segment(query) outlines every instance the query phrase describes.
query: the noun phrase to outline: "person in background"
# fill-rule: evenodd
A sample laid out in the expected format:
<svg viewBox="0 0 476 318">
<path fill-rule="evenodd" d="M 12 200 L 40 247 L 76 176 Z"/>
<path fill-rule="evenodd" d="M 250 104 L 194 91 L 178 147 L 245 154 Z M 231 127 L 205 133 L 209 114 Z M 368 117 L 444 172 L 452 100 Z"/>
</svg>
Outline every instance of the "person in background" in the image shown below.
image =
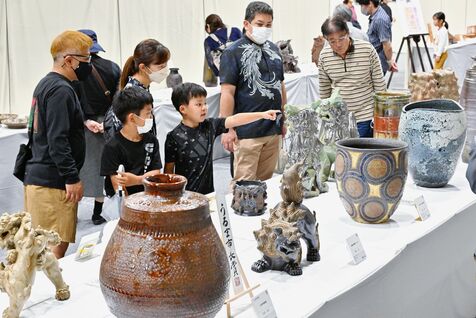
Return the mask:
<svg viewBox="0 0 476 318">
<path fill-rule="evenodd" d="M 350 9 L 344 4 L 340 4 L 334 9 L 333 16 L 341 16 L 346 22 L 349 30 L 349 34 L 352 39 L 356 39 L 363 40 L 369 42 L 369 39 L 366 33 L 359 29 L 355 27 L 354 26 L 351 21 L 352 17 L 352 13 Z"/>
<path fill-rule="evenodd" d="M 388 15 L 380 5 L 380 0 L 357 0 L 357 3 L 360 4 L 362 14 L 369 16 L 369 27 L 367 33 L 371 44 L 373 45 L 379 56 L 384 76 L 387 71 L 395 72 L 398 71 L 397 65 L 393 59 L 392 40 L 391 21 Z"/>
<path fill-rule="evenodd" d="M 324 47 L 320 55 L 319 66 L 319 87 L 320 97 L 324 99 L 330 97 L 334 89 L 339 89 L 342 97 L 346 103 L 349 111 L 354 113 L 360 137 L 373 137 L 373 132 L 371 125 L 371 121 L 373 117 L 373 110 L 374 102 L 373 97 L 376 92 L 381 92 L 386 90 L 386 85 L 383 76 L 378 56 L 372 45 L 368 42 L 351 38 L 349 34 L 348 26 L 344 19 L 338 15 L 330 19 L 326 19 L 320 30 L 330 45 Z"/>
<path fill-rule="evenodd" d="M 434 56 L 435 62 L 434 69 L 442 69 L 447 58 L 447 53 L 446 51 L 449 44 L 449 34 L 448 30 L 449 26 L 445 19 L 446 19 L 444 12 L 438 12 L 433 15 L 433 25 L 437 28 L 437 32 L 434 39 Z"/>
<path fill-rule="evenodd" d="M 82 81 L 88 78 L 91 71 L 91 56 L 89 50 L 92 44 L 91 38 L 78 31 L 64 31 L 53 40 L 50 50 L 53 60 L 53 70 L 40 80 L 34 91 L 30 115 L 31 121 L 28 128 L 32 130 L 32 138 L 31 145 L 32 157 L 27 161 L 24 180 L 25 211 L 31 214 L 33 227 L 41 226 L 43 229 L 56 231 L 61 236 L 61 243 L 51 248 L 56 257 L 60 258 L 64 256 L 69 244 L 75 242 L 78 203 L 83 195 L 83 187 L 80 179 L 79 172 L 83 164 L 85 155 L 85 144 L 83 114 L 79 100 L 71 81 L 77 80 Z"/>
<path fill-rule="evenodd" d="M 391 22 L 395 21 L 392 15 L 392 11 L 389 5 L 388 4 L 388 0 L 381 0 L 381 4 L 380 2 L 381 7 L 382 7 L 389 17 Z"/>
<path fill-rule="evenodd" d="M 361 26 L 357 19 L 357 16 L 354 5 L 353 4 L 353 0 L 344 0 L 343 3 L 345 5 L 350 9 L 352 14 L 351 18 L 351 22 L 354 27 L 358 29 L 361 29 Z"/>
<path fill-rule="evenodd" d="M 106 52 L 97 40 L 97 34 L 92 30 L 84 29 L 79 31 L 90 37 L 93 43 L 90 49 L 92 70 L 91 75 L 84 81 L 80 82 L 83 89 L 85 103 L 82 104 L 84 114 L 86 119 L 84 123 L 85 128 L 86 148 L 85 162 L 80 172 L 80 178 L 83 183 L 85 197 L 95 197 L 92 218 L 93 224 L 99 225 L 107 221 L 101 215 L 104 198 L 104 178 L 100 176 L 100 166 L 101 156 L 105 141 L 103 134 L 103 122 L 105 114 L 112 103 L 112 98 L 118 89 L 121 70 L 117 64 L 98 55 L 99 51 Z"/>
<path fill-rule="evenodd" d="M 270 110 L 263 112 L 240 113 L 226 118 L 206 118 L 208 109 L 206 101 L 207 91 L 199 85 L 192 83 L 184 83 L 174 88 L 172 95 L 172 101 L 175 108 L 183 116 L 180 124 L 168 133 L 165 145 L 165 173 L 175 173 L 185 176 L 188 180 L 186 190 L 207 194 L 214 192 L 213 179 L 213 147 L 215 138 L 230 128 L 250 123 L 261 119 L 276 120 L 277 110 Z"/>
<path fill-rule="evenodd" d="M 220 58 L 223 51 L 235 41 L 242 37 L 242 33 L 237 27 L 227 28 L 220 17 L 215 14 L 210 14 L 205 21 L 205 31 L 209 34 L 204 41 L 205 56 L 209 67 L 213 71 L 214 75 L 218 77 L 219 75 Z"/>
<path fill-rule="evenodd" d="M 107 196 L 111 196 L 116 193 L 118 186 L 122 186 L 127 195 L 133 194 L 144 190 L 142 183 L 143 178 L 149 175 L 159 173 L 162 166 L 159 149 L 159 144 L 156 136 L 151 133 L 152 123 L 152 105 L 153 99 L 151 95 L 147 90 L 135 85 L 131 85 L 118 92 L 114 98 L 113 103 L 114 112 L 122 123 L 122 128 L 105 146 L 102 154 L 101 165 L 101 175 L 105 177 L 105 188 Z M 124 167 L 124 173 L 117 174 L 118 167 L 122 164 Z"/>
<path fill-rule="evenodd" d="M 140 42 L 135 48 L 133 56 L 130 56 L 125 63 L 121 75 L 119 89 L 123 89 L 130 86 L 138 86 L 148 91 L 151 82 L 160 83 L 166 78 L 169 72 L 167 64 L 170 58 L 170 52 L 168 48 L 155 39 L 147 39 Z M 115 115 L 111 106 L 105 116 L 104 125 L 104 133 L 106 142 L 112 138 L 122 127 L 122 123 Z M 153 119 L 152 134 L 157 136 L 157 130 L 155 122 L 155 118 L 152 114 Z"/>
<path fill-rule="evenodd" d="M 271 40 L 273 20 L 273 10 L 268 4 L 258 1 L 249 3 L 246 9 L 244 22 L 245 34 L 242 38 L 234 42 L 223 54 L 221 60 L 220 78 L 221 82 L 220 117 L 226 117 L 236 114 L 247 112 L 261 112 L 269 110 L 281 110 L 286 103 L 286 92 L 284 84 L 284 72 L 282 60 L 279 50 Z M 223 134 L 221 140 L 226 150 L 234 152 L 234 181 L 241 180 L 266 180 L 272 177 L 278 159 L 280 135 L 286 134 L 282 118 L 276 122 L 261 120 L 238 127 L 234 130 L 230 129 L 228 133 Z"/>
</svg>

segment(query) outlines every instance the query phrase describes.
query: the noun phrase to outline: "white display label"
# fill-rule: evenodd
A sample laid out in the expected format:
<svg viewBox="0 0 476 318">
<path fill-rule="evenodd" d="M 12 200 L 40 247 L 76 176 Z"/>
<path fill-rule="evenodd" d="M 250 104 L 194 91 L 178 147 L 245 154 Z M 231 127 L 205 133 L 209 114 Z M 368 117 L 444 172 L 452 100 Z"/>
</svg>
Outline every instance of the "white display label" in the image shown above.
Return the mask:
<svg viewBox="0 0 476 318">
<path fill-rule="evenodd" d="M 360 239 L 357 233 L 354 234 L 346 239 L 347 248 L 353 260 L 354 264 L 358 264 L 365 260 L 366 258 L 366 254 Z"/>
<path fill-rule="evenodd" d="M 100 235 L 100 231 L 84 236 L 81 239 L 76 253 L 75 260 L 83 260 L 92 257 L 94 249 L 97 244 L 99 240 Z"/>
<path fill-rule="evenodd" d="M 429 218 L 431 214 L 430 213 L 427 205 L 425 200 L 423 196 L 422 195 L 420 196 L 414 200 L 414 204 L 420 217 L 422 221 L 424 221 Z"/>
<path fill-rule="evenodd" d="M 226 252 L 230 266 L 232 284 L 235 295 L 241 292 L 245 289 L 244 288 L 243 282 L 238 264 L 238 258 L 235 249 L 232 231 L 231 226 L 231 221 L 229 217 L 225 196 L 216 194 L 216 198 L 217 210 L 220 217 L 220 224 L 222 232 L 222 236 L 225 247 Z"/>
<path fill-rule="evenodd" d="M 273 304 L 269 294 L 267 290 L 266 290 L 253 297 L 252 302 L 252 303 L 256 316 L 260 318 L 277 318 L 276 312 Z"/>
</svg>

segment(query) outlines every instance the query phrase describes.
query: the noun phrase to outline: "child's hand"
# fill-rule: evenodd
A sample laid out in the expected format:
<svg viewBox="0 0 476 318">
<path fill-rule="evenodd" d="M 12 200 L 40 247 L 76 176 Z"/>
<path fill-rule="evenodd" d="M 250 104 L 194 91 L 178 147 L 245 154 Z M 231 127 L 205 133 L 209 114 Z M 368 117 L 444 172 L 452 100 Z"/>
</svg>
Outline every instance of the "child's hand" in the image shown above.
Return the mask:
<svg viewBox="0 0 476 318">
<path fill-rule="evenodd" d="M 281 110 L 269 110 L 265 112 L 263 112 L 263 119 L 274 120 L 272 121 L 276 120 L 277 116 L 281 113 Z"/>
<path fill-rule="evenodd" d="M 131 173 L 127 172 L 122 172 L 113 177 L 115 178 L 117 184 L 123 187 L 131 186 L 140 184 L 142 180 L 141 179 L 141 178 Z"/>
</svg>

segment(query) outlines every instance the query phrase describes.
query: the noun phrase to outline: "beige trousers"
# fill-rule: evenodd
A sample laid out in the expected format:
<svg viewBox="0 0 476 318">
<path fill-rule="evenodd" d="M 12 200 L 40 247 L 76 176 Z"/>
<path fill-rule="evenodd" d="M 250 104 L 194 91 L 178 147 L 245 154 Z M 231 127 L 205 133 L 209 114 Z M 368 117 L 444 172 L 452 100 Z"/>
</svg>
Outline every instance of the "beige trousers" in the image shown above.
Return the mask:
<svg viewBox="0 0 476 318">
<path fill-rule="evenodd" d="M 244 180 L 259 180 L 263 181 L 271 178 L 275 169 L 277 163 L 279 152 L 279 143 L 280 135 L 273 135 L 264 137 L 238 140 L 235 145 L 234 158 L 234 176 L 233 181 Z"/>
</svg>

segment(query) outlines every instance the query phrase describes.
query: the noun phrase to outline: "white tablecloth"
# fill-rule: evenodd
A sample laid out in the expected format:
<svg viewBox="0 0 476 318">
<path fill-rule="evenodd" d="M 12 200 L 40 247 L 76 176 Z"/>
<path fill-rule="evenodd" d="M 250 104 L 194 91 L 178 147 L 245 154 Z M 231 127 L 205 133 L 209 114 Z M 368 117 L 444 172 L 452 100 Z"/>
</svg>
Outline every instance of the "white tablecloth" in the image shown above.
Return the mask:
<svg viewBox="0 0 476 318">
<path fill-rule="evenodd" d="M 358 318 L 381 317 L 400 317 L 467 318 L 476 316 L 476 266 L 473 257 L 476 246 L 476 197 L 470 190 L 464 176 L 466 165 L 460 163 L 455 176 L 447 187 L 439 189 L 429 189 L 417 187 L 408 179 L 404 196 L 408 198 L 423 194 L 432 215 L 427 221 L 416 222 L 417 212 L 412 206 L 400 205 L 389 223 L 380 225 L 365 225 L 354 222 L 345 212 L 336 192 L 335 184 L 330 183 L 330 192 L 303 202 L 317 213 L 321 246 L 321 262 L 310 264 L 304 261 L 303 276 L 292 277 L 285 273 L 273 271 L 258 274 L 250 270 L 251 264 L 261 257 L 251 231 L 258 229 L 261 217 L 240 217 L 231 212 L 231 222 L 236 241 L 237 252 L 251 284 L 261 283 L 261 287 L 254 294 L 264 289 L 268 290 L 279 317 L 354 317 Z M 98 280 L 100 256 L 82 263 L 76 262 L 69 256 L 61 261 L 64 278 L 71 288 L 72 298 L 65 302 L 54 301 L 54 289 L 42 273 L 38 273 L 36 285 L 21 317 L 29 317 L 111 317 L 100 291 Z M 358 265 L 353 265 L 345 247 L 345 238 L 357 232 L 369 258 Z M 232 313 L 238 317 L 255 317 L 245 297 L 232 306 Z M 268 206 L 274 206 L 279 200 L 279 179 L 275 178 L 268 183 Z M 115 223 L 106 224 L 104 237 L 110 236 Z M 0 297 L 0 308 L 5 308 L 8 299 L 3 293 Z M 226 317 L 224 307 L 216 317 Z M 216 213 L 211 214 L 216 227 L 218 217 Z M 100 244 L 98 253 L 102 253 L 104 245 Z"/>
<path fill-rule="evenodd" d="M 7 212 L 13 212 L 23 210 L 23 184 L 17 179 L 12 174 L 16 157 L 21 143 L 28 143 L 27 129 L 23 129 L 19 130 L 15 129 L 8 129 L 0 125 L 0 207 L 0 213 Z"/>
<path fill-rule="evenodd" d="M 288 104 L 305 104 L 313 102 L 319 98 L 318 70 L 314 63 L 299 65 L 301 69 L 301 73 L 285 74 L 285 85 L 287 92 Z M 171 100 L 172 89 L 167 88 L 163 89 L 151 89 L 151 93 L 154 98 L 154 113 L 158 130 L 158 137 L 160 144 L 161 156 L 164 161 L 164 146 L 167 133 L 177 126 L 180 122 L 181 116 L 174 107 Z M 217 117 L 219 113 L 220 101 L 220 86 L 216 87 L 207 87 L 208 117 Z M 214 149 L 214 159 L 225 157 L 229 154 L 223 148 L 219 139 L 215 142 Z"/>
<path fill-rule="evenodd" d="M 474 61 L 471 57 L 476 56 L 476 39 L 471 39 L 456 44 L 450 45 L 447 50 L 448 56 L 447 60 L 445 61 L 444 68 L 454 70 L 458 81 L 459 90 L 461 90 L 467 70 L 471 67 Z M 425 50 L 420 43 L 420 49 L 426 72 L 431 70 L 427 55 Z M 413 47 L 412 54 L 416 70 L 418 72 L 422 71 L 416 47 Z M 429 47 L 430 56 L 433 60 L 433 48 Z M 411 71 L 411 65 L 409 64 L 409 67 Z"/>
</svg>

